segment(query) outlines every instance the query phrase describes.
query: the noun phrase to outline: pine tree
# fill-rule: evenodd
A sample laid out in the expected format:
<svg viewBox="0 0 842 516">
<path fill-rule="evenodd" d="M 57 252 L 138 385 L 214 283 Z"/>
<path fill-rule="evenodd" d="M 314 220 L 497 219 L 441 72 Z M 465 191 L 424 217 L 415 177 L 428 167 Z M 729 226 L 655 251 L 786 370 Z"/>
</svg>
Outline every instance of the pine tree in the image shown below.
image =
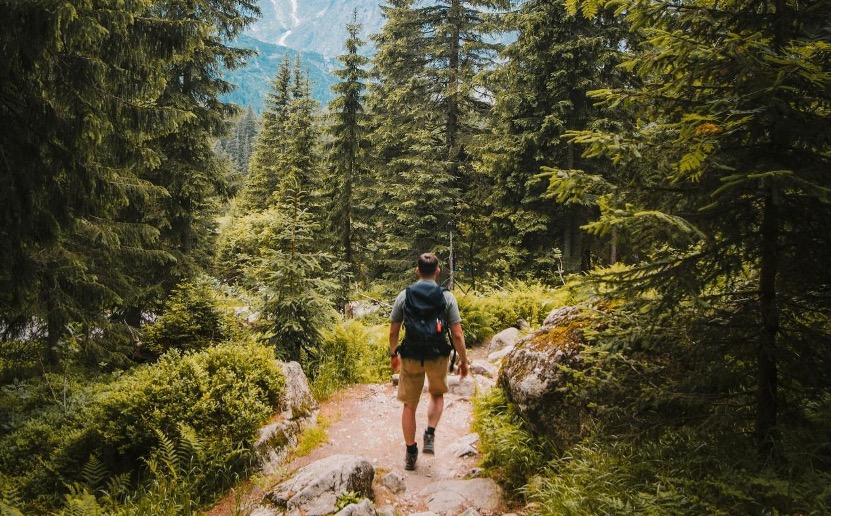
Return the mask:
<svg viewBox="0 0 842 516">
<path fill-rule="evenodd" d="M 471 204 L 459 204 L 474 187 L 473 159 L 469 150 L 489 103 L 476 79 L 479 70 L 493 62 L 499 46 L 486 42 L 487 35 L 495 29 L 493 12 L 506 6 L 508 2 L 435 2 L 432 6 L 412 8 L 413 2 L 394 0 L 382 8 L 386 22 L 381 33 L 375 37 L 377 48 L 373 70 L 376 82 L 372 89 L 372 114 L 374 118 L 375 136 L 383 194 L 388 253 L 384 265 L 393 272 L 405 271 L 416 255 L 425 251 L 441 251 L 448 246 L 448 233 L 457 228 L 459 217 L 469 217 Z"/>
<path fill-rule="evenodd" d="M 238 198 L 237 208 L 242 212 L 269 207 L 271 197 L 279 187 L 279 174 L 278 167 L 279 157 L 285 150 L 282 146 L 282 141 L 289 117 L 289 106 L 291 102 L 292 70 L 288 55 L 280 63 L 270 92 L 267 97 L 266 108 L 262 114 L 260 125 L 254 146 L 254 151 L 249 161 L 248 174 L 244 188 Z"/>
<path fill-rule="evenodd" d="M 755 434 L 759 449 L 767 456 L 777 455 L 781 428 L 804 419 L 805 404 L 784 405 L 786 398 L 822 403 L 830 388 L 830 260 L 830 2 L 685 2 L 668 9 L 663 3 L 643 0 L 625 3 L 621 10 L 645 38 L 640 55 L 632 56 L 625 65 L 639 81 L 636 87 L 596 92 L 610 106 L 624 106 L 632 116 L 623 118 L 618 130 L 573 132 L 574 141 L 588 146 L 584 157 L 606 156 L 619 166 L 616 179 L 575 170 L 562 172 L 551 185 L 558 195 L 597 195 L 602 217 L 588 228 L 601 235 L 614 228 L 631 236 L 641 261 L 629 271 L 603 276 L 619 288 L 638 294 L 648 289 L 659 294 L 638 300 L 656 335 L 666 336 L 678 322 L 681 332 L 693 331 L 694 343 L 706 365 L 714 363 L 735 381 L 714 387 L 730 389 L 728 396 L 739 397 L 754 383 Z"/>
<path fill-rule="evenodd" d="M 4 127 L 19 127 L 20 131 L 4 131 L 0 145 L 3 157 L 0 229 L 3 238 L 2 307 L 0 318 L 7 335 L 22 327 L 44 326 L 48 363 L 58 361 L 57 348 L 74 331 L 84 336 L 99 335 L 108 327 L 108 316 L 124 313 L 128 306 L 140 314 L 139 300 L 165 276 L 171 276 L 173 249 L 188 253 L 194 247 L 198 208 L 207 205 L 197 187 L 210 183 L 181 176 L 183 186 L 191 182 L 192 192 L 158 174 L 164 162 L 170 171 L 190 170 L 188 163 L 207 165 L 203 151 L 210 148 L 207 138 L 214 134 L 220 110 L 212 96 L 226 87 L 215 75 L 221 65 L 234 65 L 236 52 L 216 44 L 235 35 L 254 9 L 252 2 L 209 2 L 193 12 L 191 20 L 175 19 L 179 5 L 147 2 L 130 3 L 116 10 L 109 3 L 51 4 L 12 1 L 4 3 L 2 65 L 7 72 L 0 83 L 1 117 Z M 181 91 L 186 97 L 178 97 L 173 74 L 181 74 L 195 60 L 199 66 L 195 88 Z M 192 145 L 182 144 L 174 135 L 193 126 Z"/>
<path fill-rule="evenodd" d="M 368 60 L 357 52 L 363 42 L 359 38 L 361 24 L 357 23 L 355 10 L 353 22 L 345 26 L 349 34 L 345 46 L 347 53 L 338 58 L 345 66 L 334 72 L 341 81 L 332 87 L 337 96 L 329 104 L 330 116 L 329 134 L 333 138 L 329 141 L 328 172 L 325 186 L 326 198 L 333 200 L 328 211 L 335 243 L 331 250 L 341 261 L 339 269 L 341 277 L 340 302 L 344 305 L 350 301 L 351 281 L 361 279 L 364 262 L 371 260 L 363 254 L 365 243 L 372 235 L 370 227 L 364 227 L 366 216 L 370 214 L 362 193 L 364 188 L 371 188 L 370 172 L 367 167 L 366 154 L 369 144 L 367 132 L 364 91 L 367 73 L 364 69 Z"/>
<path fill-rule="evenodd" d="M 484 260 L 494 270 L 518 274 L 543 268 L 545 274 L 557 270 L 553 249 L 560 251 L 563 270 L 573 273 L 589 269 L 595 244 L 579 227 L 594 215 L 587 199 L 581 199 L 561 205 L 545 195 L 548 183 L 542 167 L 581 168 L 607 170 L 611 165 L 591 160 L 579 160 L 582 148 L 561 137 L 566 130 L 580 130 L 606 124 L 604 111 L 587 96 L 590 90 L 621 85 L 622 77 L 616 66 L 621 58 L 620 41 L 628 53 L 631 45 L 622 23 L 603 12 L 589 19 L 580 14 L 569 15 L 566 1 L 553 1 L 526 1 L 511 18 L 519 37 L 503 51 L 504 65 L 493 72 L 494 105 L 491 131 L 484 148 L 483 170 L 492 185 L 492 209 L 488 216 L 486 230 L 496 238 Z M 602 264 L 609 260 L 609 254 L 603 251 Z"/>
</svg>

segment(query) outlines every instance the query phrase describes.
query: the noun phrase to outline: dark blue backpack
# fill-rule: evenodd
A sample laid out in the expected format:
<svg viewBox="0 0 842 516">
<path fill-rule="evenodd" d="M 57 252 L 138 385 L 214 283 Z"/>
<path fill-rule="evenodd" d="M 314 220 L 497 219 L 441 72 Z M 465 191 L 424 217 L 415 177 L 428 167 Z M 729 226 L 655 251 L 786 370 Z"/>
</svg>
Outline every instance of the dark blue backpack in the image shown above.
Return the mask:
<svg viewBox="0 0 842 516">
<path fill-rule="evenodd" d="M 449 340 L 449 331 L 446 314 L 446 303 L 443 288 L 433 283 L 420 282 L 412 285 L 406 289 L 406 293 L 404 309 L 404 322 L 405 334 L 400 349 L 400 353 L 402 357 L 421 360 L 435 358 L 448 355 L 452 349 Z"/>
</svg>

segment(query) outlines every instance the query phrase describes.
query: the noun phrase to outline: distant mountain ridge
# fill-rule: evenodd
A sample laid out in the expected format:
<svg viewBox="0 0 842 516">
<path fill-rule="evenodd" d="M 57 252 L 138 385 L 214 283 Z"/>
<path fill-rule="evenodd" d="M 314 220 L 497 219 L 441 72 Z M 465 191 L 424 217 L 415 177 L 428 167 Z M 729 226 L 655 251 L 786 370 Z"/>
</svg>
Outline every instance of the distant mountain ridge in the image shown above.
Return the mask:
<svg viewBox="0 0 842 516">
<path fill-rule="evenodd" d="M 258 0 L 262 16 L 245 31 L 246 35 L 262 41 L 299 50 L 313 52 L 332 58 L 345 53 L 344 44 L 347 37 L 346 25 L 352 21 L 354 11 L 357 10 L 357 20 L 361 25 L 360 38 L 368 44 L 359 51 L 368 56 L 373 50 L 370 40 L 370 35 L 379 32 L 384 22 L 379 5 L 381 0 Z"/>
<path fill-rule="evenodd" d="M 257 55 L 251 58 L 246 66 L 235 70 L 227 70 L 224 75 L 225 80 L 235 85 L 237 89 L 233 92 L 222 97 L 224 101 L 234 103 L 243 107 L 251 107 L 257 114 L 263 110 L 265 98 L 270 91 L 280 63 L 288 56 L 292 64 L 300 54 L 303 67 L 309 75 L 313 98 L 324 106 L 333 98 L 332 85 L 339 81 L 332 71 L 340 65 L 336 59 L 328 58 L 316 52 L 298 51 L 282 46 L 264 42 L 252 37 L 240 35 L 233 45 L 257 51 Z"/>
</svg>

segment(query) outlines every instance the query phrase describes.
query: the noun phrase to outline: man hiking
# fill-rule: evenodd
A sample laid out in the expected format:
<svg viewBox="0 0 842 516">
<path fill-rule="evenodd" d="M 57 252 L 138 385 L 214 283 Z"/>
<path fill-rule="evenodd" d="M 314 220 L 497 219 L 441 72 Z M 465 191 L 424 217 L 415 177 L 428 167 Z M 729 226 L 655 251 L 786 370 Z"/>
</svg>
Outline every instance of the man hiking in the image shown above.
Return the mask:
<svg viewBox="0 0 842 516">
<path fill-rule="evenodd" d="M 415 271 L 418 281 L 399 294 L 396 299 L 391 312 L 389 335 L 392 371 L 400 371 L 397 398 L 403 402 L 402 427 L 406 447 L 405 466 L 406 470 L 414 470 L 418 456 L 418 446 L 416 440 L 416 411 L 426 376 L 428 382 L 430 398 L 427 425 L 423 441 L 423 453 L 434 453 L 435 429 L 441 417 L 444 405 L 444 395 L 447 391 L 448 357 L 454 348 L 459 355 L 459 379 L 464 379 L 468 372 L 468 363 L 460 315 L 454 294 L 439 287 L 435 280 L 440 273 L 437 257 L 431 253 L 424 253 L 419 257 Z M 403 324 L 405 331 L 403 342 L 398 346 L 400 330 Z M 448 329 L 452 339 L 452 347 L 447 341 Z"/>
</svg>

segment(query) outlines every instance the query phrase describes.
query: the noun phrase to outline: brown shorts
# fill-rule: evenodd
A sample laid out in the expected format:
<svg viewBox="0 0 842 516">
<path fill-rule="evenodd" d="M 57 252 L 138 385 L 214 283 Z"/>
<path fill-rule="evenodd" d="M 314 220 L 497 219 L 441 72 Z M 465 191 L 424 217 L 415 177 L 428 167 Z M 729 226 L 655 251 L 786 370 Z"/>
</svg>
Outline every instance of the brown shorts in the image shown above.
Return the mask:
<svg viewBox="0 0 842 516">
<path fill-rule="evenodd" d="M 448 391 L 447 383 L 448 357 L 445 356 L 433 359 L 426 359 L 422 362 L 414 359 L 402 359 L 399 378 L 397 399 L 411 407 L 417 407 L 423 389 L 425 373 L 428 379 L 429 391 L 433 395 L 443 394 Z"/>
</svg>

